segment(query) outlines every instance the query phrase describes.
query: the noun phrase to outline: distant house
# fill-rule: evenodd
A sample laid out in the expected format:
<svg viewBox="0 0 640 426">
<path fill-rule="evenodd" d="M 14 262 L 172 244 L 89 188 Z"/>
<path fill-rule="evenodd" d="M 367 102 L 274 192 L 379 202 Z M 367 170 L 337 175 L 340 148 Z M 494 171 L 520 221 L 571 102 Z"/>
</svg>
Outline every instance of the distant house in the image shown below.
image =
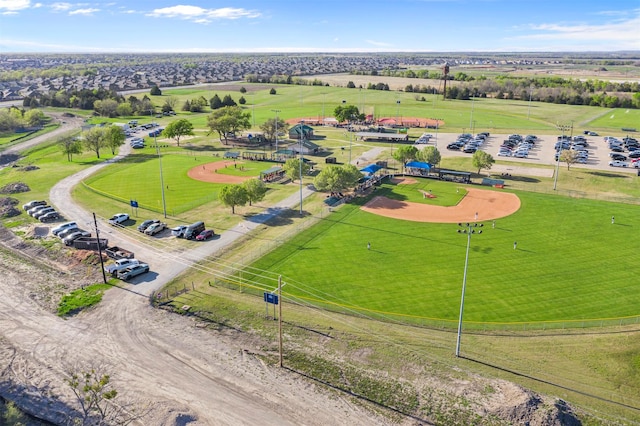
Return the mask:
<svg viewBox="0 0 640 426">
<path fill-rule="evenodd" d="M 303 134 L 305 139 L 311 139 L 314 137 L 313 128 L 307 125 L 301 124 L 297 124 L 289 129 L 289 139 L 300 139 Z"/>
</svg>

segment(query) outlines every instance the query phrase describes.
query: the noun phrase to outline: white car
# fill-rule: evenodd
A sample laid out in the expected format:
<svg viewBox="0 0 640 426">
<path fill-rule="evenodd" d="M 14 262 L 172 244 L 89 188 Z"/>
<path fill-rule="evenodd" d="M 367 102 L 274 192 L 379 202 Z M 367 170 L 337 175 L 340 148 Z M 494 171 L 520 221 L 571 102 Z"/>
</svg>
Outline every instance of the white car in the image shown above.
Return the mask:
<svg viewBox="0 0 640 426">
<path fill-rule="evenodd" d="M 614 160 L 609 162 L 609 166 L 614 167 L 628 167 L 628 163 L 624 161 L 616 160 Z"/>
<path fill-rule="evenodd" d="M 171 235 L 174 236 L 178 237 L 182 237 L 185 231 L 188 226 L 186 225 L 180 225 L 171 229 Z"/>
<path fill-rule="evenodd" d="M 66 222 L 52 229 L 52 233 L 57 236 L 59 234 L 63 231 L 70 229 L 77 229 L 78 227 L 77 223 L 75 222 Z"/>
<path fill-rule="evenodd" d="M 112 225 L 121 225 L 128 220 L 129 220 L 129 215 L 125 213 L 118 213 L 113 216 L 109 219 L 109 223 Z"/>
</svg>

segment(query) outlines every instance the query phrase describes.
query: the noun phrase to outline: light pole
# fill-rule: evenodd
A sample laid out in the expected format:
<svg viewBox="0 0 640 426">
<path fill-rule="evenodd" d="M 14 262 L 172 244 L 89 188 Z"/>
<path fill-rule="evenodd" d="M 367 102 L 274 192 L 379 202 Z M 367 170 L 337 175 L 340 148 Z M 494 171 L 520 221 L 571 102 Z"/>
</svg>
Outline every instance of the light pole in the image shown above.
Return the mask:
<svg viewBox="0 0 640 426">
<path fill-rule="evenodd" d="M 159 161 L 160 178 L 163 209 L 164 217 L 166 218 L 167 217 L 166 206 L 165 195 L 163 179 L 161 156 L 159 147 L 157 143 L 157 132 L 154 132 L 154 140 L 158 157 Z"/>
<path fill-rule="evenodd" d="M 528 113 L 527 118 L 529 121 L 530 117 L 531 106 L 532 96 L 532 87 L 530 84 L 529 93 L 529 98 Z"/>
<path fill-rule="evenodd" d="M 399 125 L 399 109 L 401 101 L 399 100 L 396 101 L 397 105 L 396 120 L 396 125 Z"/>
<path fill-rule="evenodd" d="M 304 120 L 299 123 L 301 124 L 300 147 L 299 171 L 299 178 L 300 182 L 299 186 L 300 196 L 300 210 L 299 212 L 302 217 L 303 211 L 303 203 L 302 180 L 302 169 L 303 157 L 302 152 L 304 133 Z"/>
<path fill-rule="evenodd" d="M 275 125 L 275 137 L 276 141 L 275 150 L 276 156 L 277 158 L 278 146 L 278 113 L 282 111 L 281 110 L 275 109 L 270 111 L 275 112 L 276 116 Z"/>
<path fill-rule="evenodd" d="M 477 234 L 481 234 L 482 230 L 476 228 L 483 227 L 483 224 L 473 223 L 458 223 L 459 228 L 456 232 L 467 234 L 467 241 L 465 261 L 462 288 L 461 301 L 457 334 L 457 338 L 455 354 L 456 358 L 460 356 L 460 345 L 461 339 L 464 304 L 466 285 L 468 264 L 471 235 L 475 233 Z"/>
<path fill-rule="evenodd" d="M 559 125 L 558 123 L 557 128 L 562 131 L 562 135 L 560 143 L 560 145 L 556 151 L 556 167 L 554 175 L 554 179 L 553 190 L 555 191 L 557 187 L 557 182 L 559 171 L 560 156 L 561 152 L 563 149 L 562 147 L 565 141 L 565 132 L 567 129 L 567 125 Z"/>
<path fill-rule="evenodd" d="M 469 128 L 472 129 L 471 131 L 473 134 L 473 119 L 474 107 L 474 103 L 475 97 L 472 97 L 472 102 L 470 118 L 470 123 Z"/>
</svg>

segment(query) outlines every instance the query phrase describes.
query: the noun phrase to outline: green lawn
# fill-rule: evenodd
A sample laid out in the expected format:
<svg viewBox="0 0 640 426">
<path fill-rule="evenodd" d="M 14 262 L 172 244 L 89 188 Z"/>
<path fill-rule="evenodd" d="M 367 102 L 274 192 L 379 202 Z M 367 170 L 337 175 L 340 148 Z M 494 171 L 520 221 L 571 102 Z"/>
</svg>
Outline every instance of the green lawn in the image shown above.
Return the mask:
<svg viewBox="0 0 640 426">
<path fill-rule="evenodd" d="M 465 323 L 502 323 L 552 321 L 556 322 L 632 316 L 639 314 L 640 293 L 636 292 L 632 256 L 637 245 L 633 236 L 639 206 L 520 192 L 522 207 L 517 213 L 497 221 L 495 230 L 487 223 L 482 234 L 472 236 L 469 260 L 465 313 Z M 419 322 L 438 320 L 454 323 L 458 316 L 467 237 L 457 233 L 458 225 L 421 223 L 389 219 L 361 211 L 356 203 L 340 208 L 319 223 L 255 263 L 252 267 L 283 275 L 285 294 L 322 304 L 354 309 L 360 312 Z M 409 190 L 410 185 L 385 185 L 377 194 Z M 451 188 L 451 184 L 430 181 L 429 186 L 438 193 Z M 274 282 L 263 281 L 270 291 Z M 612 215 L 616 216 L 616 224 L 610 224 Z M 514 240 L 518 242 L 517 250 L 512 249 Z M 367 250 L 367 242 L 371 242 L 371 250 Z"/>
</svg>

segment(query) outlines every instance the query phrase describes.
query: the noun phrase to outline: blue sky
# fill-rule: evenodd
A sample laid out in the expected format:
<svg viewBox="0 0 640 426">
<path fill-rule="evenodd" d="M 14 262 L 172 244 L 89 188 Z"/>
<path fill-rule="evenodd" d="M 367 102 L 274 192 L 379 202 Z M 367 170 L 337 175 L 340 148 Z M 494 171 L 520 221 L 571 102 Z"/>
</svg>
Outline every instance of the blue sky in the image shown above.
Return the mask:
<svg viewBox="0 0 640 426">
<path fill-rule="evenodd" d="M 295 0 L 179 0 L 80 2 L 21 0 L 0 0 L 0 52 L 79 52 L 83 53 L 142 52 L 412 52 L 515 51 L 525 52 L 548 51 L 601 51 L 640 50 L 640 0 L 593 1 L 589 0 L 332 0 L 315 1 Z"/>
</svg>

